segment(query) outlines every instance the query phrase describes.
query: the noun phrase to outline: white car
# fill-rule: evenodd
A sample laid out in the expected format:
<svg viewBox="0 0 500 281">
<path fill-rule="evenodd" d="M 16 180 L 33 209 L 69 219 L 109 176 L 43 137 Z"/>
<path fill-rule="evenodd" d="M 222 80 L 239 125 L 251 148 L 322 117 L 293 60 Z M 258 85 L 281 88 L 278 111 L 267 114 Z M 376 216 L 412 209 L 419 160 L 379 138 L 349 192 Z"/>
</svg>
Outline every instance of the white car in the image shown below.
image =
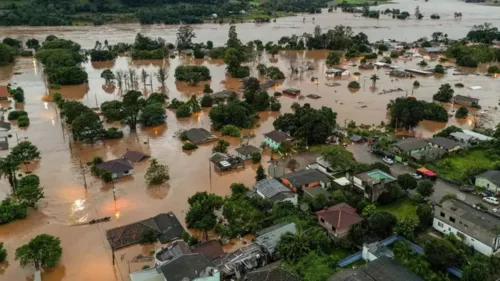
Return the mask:
<svg viewBox="0 0 500 281">
<path fill-rule="evenodd" d="M 394 161 L 391 159 L 387 157 L 384 157 L 382 160 L 383 162 L 390 165 L 394 164 Z"/>
<path fill-rule="evenodd" d="M 422 177 L 422 176 L 416 173 L 413 173 L 412 176 L 413 177 L 418 180 L 423 178 Z"/>
<path fill-rule="evenodd" d="M 499 204 L 499 200 L 495 197 L 484 197 L 483 200 L 484 201 L 490 204 L 497 205 Z"/>
</svg>

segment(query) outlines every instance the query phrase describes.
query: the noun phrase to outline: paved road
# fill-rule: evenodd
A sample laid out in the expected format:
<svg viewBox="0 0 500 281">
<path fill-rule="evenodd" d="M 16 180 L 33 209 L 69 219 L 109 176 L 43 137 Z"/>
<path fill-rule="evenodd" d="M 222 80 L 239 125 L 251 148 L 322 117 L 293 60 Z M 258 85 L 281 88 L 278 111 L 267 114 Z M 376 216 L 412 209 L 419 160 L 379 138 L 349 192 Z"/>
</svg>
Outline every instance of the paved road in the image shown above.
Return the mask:
<svg viewBox="0 0 500 281">
<path fill-rule="evenodd" d="M 439 179 L 435 183 L 435 192 L 429 199 L 434 202 L 438 202 L 444 195 L 449 194 L 461 194 L 466 197 L 464 201 L 470 204 L 476 204 L 482 202 L 484 206 L 488 207 L 491 211 L 492 206 L 482 201 L 482 198 L 474 195 L 460 192 L 457 187 Z M 347 146 L 347 150 L 351 151 L 358 162 L 370 164 L 376 162 L 381 162 L 381 157 L 374 154 L 369 151 L 369 146 L 366 144 L 355 144 Z M 391 166 L 391 173 L 397 176 L 401 174 L 408 173 L 414 173 L 416 169 L 400 164 L 395 164 Z"/>
</svg>

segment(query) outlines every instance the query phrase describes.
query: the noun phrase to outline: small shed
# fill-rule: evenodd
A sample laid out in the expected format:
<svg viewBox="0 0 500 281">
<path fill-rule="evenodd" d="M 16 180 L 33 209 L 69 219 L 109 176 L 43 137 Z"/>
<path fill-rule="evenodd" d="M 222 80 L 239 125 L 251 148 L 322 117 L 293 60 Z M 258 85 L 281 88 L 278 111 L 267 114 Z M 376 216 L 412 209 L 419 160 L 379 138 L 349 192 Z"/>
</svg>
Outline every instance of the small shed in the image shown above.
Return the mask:
<svg viewBox="0 0 500 281">
<path fill-rule="evenodd" d="M 9 99 L 7 98 L 11 96 L 10 95 L 8 91 L 8 87 L 6 86 L 0 86 L 0 101 L 5 101 Z"/>
</svg>

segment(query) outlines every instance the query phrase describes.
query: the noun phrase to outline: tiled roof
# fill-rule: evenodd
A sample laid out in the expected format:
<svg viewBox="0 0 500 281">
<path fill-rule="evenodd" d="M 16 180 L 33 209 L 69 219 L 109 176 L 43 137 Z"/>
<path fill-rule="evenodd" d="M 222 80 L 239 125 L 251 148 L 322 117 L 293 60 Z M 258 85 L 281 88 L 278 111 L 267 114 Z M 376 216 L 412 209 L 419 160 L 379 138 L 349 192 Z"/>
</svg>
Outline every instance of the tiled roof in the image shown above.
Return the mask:
<svg viewBox="0 0 500 281">
<path fill-rule="evenodd" d="M 281 131 L 275 130 L 268 133 L 264 134 L 264 136 L 272 140 L 277 143 L 280 143 L 287 140 L 291 138 L 287 133 Z"/>
<path fill-rule="evenodd" d="M 97 167 L 105 170 L 112 173 L 121 173 L 133 169 L 133 167 L 129 160 L 123 159 L 114 159 L 116 160 L 112 160 L 101 163 L 96 165 Z"/>
<path fill-rule="evenodd" d="M 345 203 L 341 203 L 339 204 L 324 210 L 316 212 L 316 215 L 322 218 L 331 225 L 338 229 L 343 229 L 351 226 L 363 220 L 363 218 L 357 214 L 356 209 L 352 207 Z"/>
</svg>

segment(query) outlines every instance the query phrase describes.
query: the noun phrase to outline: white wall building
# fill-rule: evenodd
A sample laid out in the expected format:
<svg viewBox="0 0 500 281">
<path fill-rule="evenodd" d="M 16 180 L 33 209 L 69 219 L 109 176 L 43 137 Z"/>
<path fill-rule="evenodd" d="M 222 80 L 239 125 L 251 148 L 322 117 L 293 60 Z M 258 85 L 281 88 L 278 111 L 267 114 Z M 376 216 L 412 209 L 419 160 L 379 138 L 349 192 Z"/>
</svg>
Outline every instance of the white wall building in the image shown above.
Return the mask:
<svg viewBox="0 0 500 281">
<path fill-rule="evenodd" d="M 490 213 L 478 210 L 467 204 L 457 199 L 451 199 L 443 202 L 441 206 L 436 205 L 434 211 L 433 227 L 438 231 L 444 234 L 454 234 L 466 244 L 473 247 L 474 249 L 483 254 L 489 256 L 500 252 L 500 222 L 500 218 Z"/>
</svg>

